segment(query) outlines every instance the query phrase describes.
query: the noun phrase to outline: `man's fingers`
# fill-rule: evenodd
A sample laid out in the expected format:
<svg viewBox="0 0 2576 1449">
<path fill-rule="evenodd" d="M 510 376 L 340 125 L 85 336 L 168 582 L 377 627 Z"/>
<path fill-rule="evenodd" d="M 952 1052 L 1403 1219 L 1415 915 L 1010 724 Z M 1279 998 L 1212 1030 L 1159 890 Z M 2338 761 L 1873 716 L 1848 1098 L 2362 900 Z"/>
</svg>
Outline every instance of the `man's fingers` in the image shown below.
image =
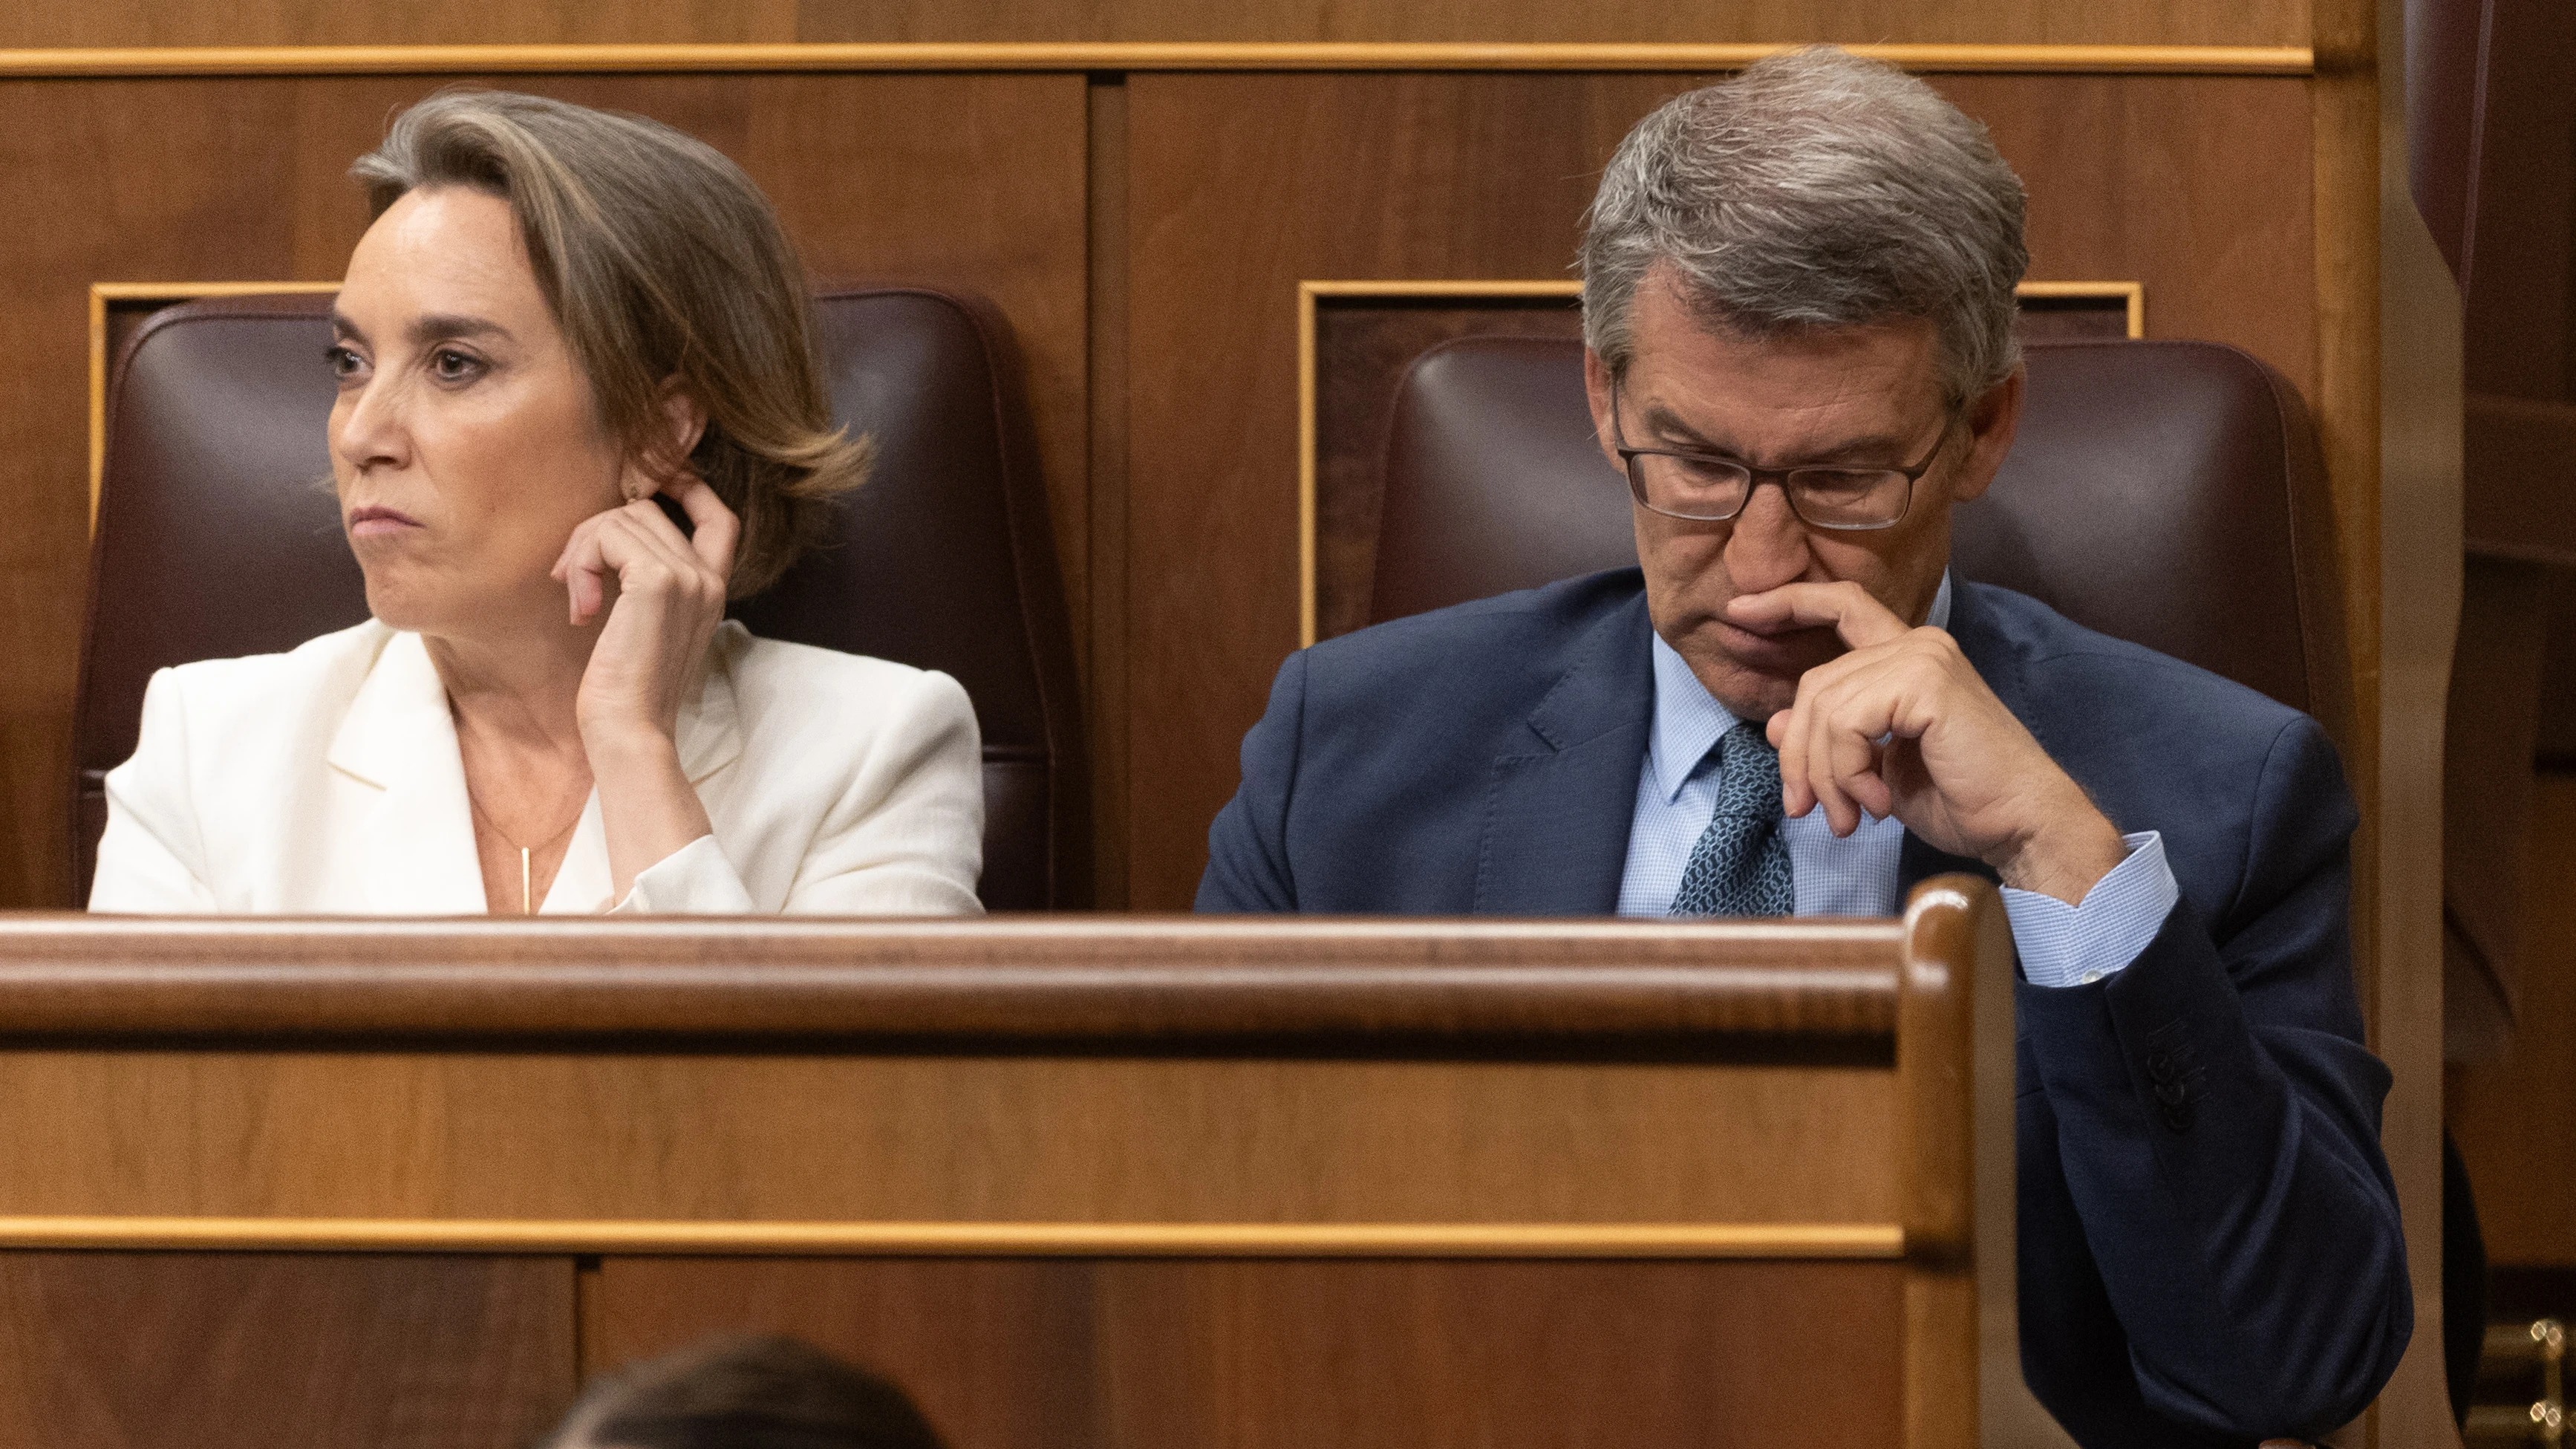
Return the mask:
<svg viewBox="0 0 2576 1449">
<path fill-rule="evenodd" d="M 1724 613 L 1728 622 L 1756 633 L 1807 627 L 1833 627 L 1847 646 L 1859 650 L 1901 638 L 1911 627 L 1856 583 L 1790 583 L 1758 594 L 1742 595 L 1730 601 Z"/>
<path fill-rule="evenodd" d="M 1803 773 L 1804 748 L 1803 721 L 1794 707 L 1774 713 L 1766 725 L 1766 737 L 1777 752 L 1782 789 L 1783 814 L 1791 818 L 1803 817 L 1817 802 L 1807 789 Z"/>
</svg>

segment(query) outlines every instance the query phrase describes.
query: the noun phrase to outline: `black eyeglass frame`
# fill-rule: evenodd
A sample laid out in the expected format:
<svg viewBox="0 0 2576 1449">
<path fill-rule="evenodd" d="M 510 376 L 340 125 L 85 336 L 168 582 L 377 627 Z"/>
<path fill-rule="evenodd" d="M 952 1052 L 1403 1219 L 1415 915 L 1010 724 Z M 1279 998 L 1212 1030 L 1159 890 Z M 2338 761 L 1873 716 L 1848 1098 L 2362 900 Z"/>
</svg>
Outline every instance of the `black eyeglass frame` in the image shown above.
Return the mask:
<svg viewBox="0 0 2576 1449">
<path fill-rule="evenodd" d="M 1782 469 L 1760 468 L 1722 454 L 1670 449 L 1636 448 L 1626 445 L 1619 407 L 1621 385 L 1614 379 L 1611 385 L 1614 450 L 1624 464 L 1633 497 L 1638 505 L 1658 515 L 1691 522 L 1725 522 L 1740 516 L 1764 482 L 1777 482 L 1794 516 L 1808 527 L 1840 532 L 1877 531 L 1897 526 L 1909 515 L 1915 486 L 1933 467 L 1948 444 L 1960 416 L 1955 407 L 1946 411 L 1942 430 L 1921 462 L 1909 467 L 1877 468 L 1811 464 Z M 1904 504 L 1895 516 L 1882 522 L 1842 523 L 1811 520 L 1799 507 L 1799 493 L 1788 485 L 1794 476 L 1809 472 L 1845 474 L 1878 472 L 1905 478 Z M 1639 458 L 1647 456 L 1670 457 L 1737 469 L 1748 476 L 1741 500 L 1732 511 L 1718 515 L 1677 513 L 1657 506 L 1649 500 Z"/>
</svg>

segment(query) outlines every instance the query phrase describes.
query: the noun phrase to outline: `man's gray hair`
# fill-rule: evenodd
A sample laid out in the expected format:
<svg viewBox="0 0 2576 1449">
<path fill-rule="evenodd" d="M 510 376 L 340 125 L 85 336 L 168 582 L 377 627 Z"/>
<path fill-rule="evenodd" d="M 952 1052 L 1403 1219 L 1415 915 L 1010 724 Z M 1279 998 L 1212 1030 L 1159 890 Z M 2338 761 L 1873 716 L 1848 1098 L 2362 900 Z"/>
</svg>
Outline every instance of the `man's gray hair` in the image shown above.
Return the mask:
<svg viewBox="0 0 2576 1449">
<path fill-rule="evenodd" d="M 2027 267 L 2023 188 L 1981 125 L 1913 76 L 1833 47 L 1817 46 L 1766 58 L 1729 81 L 1674 97 L 1633 128 L 1610 161 L 1588 215 L 1581 256 L 1585 339 L 1617 376 L 1631 360 L 1630 312 L 1635 292 L 1659 263 L 1670 264 L 1683 303 L 1708 324 L 1754 336 L 1921 318 L 1935 323 L 1944 389 L 1957 405 L 2008 377 L 2020 362 L 2014 289 Z"/>
</svg>

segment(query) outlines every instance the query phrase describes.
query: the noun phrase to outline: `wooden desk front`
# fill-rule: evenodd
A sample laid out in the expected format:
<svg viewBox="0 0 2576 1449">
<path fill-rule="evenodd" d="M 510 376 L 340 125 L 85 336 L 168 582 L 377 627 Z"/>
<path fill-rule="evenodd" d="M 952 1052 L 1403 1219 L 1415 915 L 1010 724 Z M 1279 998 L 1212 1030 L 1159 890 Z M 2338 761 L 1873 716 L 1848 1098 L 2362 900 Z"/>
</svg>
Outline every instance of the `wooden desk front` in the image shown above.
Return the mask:
<svg viewBox="0 0 2576 1449">
<path fill-rule="evenodd" d="M 0 1446 L 512 1446 L 544 1427 L 587 1373 L 723 1331 L 795 1332 L 898 1376 L 961 1449 L 1234 1445 L 1969 1445 L 1978 1434 L 1970 985 L 2008 971 L 2000 908 L 1980 884 L 1928 886 L 1905 921 L 1776 925 L 1023 919 L 970 923 L 673 922 L 597 924 L 29 921 L 0 944 Z"/>
</svg>

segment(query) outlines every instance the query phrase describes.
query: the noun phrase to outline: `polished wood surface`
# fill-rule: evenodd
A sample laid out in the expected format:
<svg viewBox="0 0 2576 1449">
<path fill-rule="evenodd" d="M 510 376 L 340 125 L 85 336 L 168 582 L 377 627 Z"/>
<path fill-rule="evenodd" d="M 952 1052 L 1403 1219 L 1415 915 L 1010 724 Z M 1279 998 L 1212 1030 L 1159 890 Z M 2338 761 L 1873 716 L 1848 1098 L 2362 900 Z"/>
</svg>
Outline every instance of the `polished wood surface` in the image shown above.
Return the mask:
<svg viewBox="0 0 2576 1449">
<path fill-rule="evenodd" d="M 1021 0 L 1009 5 L 955 6 L 919 0 L 864 4 L 851 0 L 758 0 L 737 6 L 698 0 L 627 0 L 606 7 L 567 0 L 468 0 L 429 9 L 348 6 L 305 0 L 139 0 L 114 7 L 27 6 L 0 20 L 0 46 L 86 47 L 454 44 L 892 42 L 1757 42 L 1809 36 L 1846 42 L 2299 46 L 2309 37 L 2307 0 L 2107 0 L 2077 8 L 2046 0 L 1754 0 L 1719 11 L 1682 12 L 1643 0 L 1570 7 L 1525 0 L 1420 3 L 1368 0 L 1325 9 L 1285 3 L 1213 4 L 1208 0 Z"/>
<path fill-rule="evenodd" d="M 2519 864 L 2529 919 L 2518 1031 L 2509 1058 L 2451 1072 L 2447 1116 L 2477 1191 L 2480 1222 L 2490 1262 L 2509 1266 L 2576 1266 L 2576 1193 L 2571 1193 L 2566 1164 L 2576 1161 L 2576 1011 L 2576 861 L 2576 775 L 2556 771 L 2538 777 L 2533 801 L 2529 856 Z"/>
<path fill-rule="evenodd" d="M 1366 1264 L 633 1261 L 611 1257 L 601 1267 L 585 1354 L 593 1368 L 680 1346 L 712 1333 L 787 1329 L 904 1381 L 940 1430 L 977 1449 L 1234 1445 L 1246 1449 L 1555 1449 L 1559 1446 L 1879 1446 L 1899 1443 L 1900 1286 L 1885 1264 Z"/>
<path fill-rule="evenodd" d="M 1856 1065 L 1415 1061 L 1021 1056 L 733 1055 L 582 1051 L 555 1053 L 75 1050 L 0 1052 L 0 1159 L 20 1165 L 0 1181 L 0 1216 L 256 1216 L 573 1220 L 1187 1222 L 1893 1222 L 1898 1211 L 1894 1167 L 1877 1152 L 1893 1135 L 1891 1077 Z M 1779 1133 L 1805 1143 L 1802 1156 L 1747 1175 L 1744 1154 Z"/>
<path fill-rule="evenodd" d="M 881 44 L 668 44 L 183 47 L 0 49 L 0 76 L 62 77 L 441 73 L 1031 71 L 1656 71 L 1736 68 L 1791 47 L 1783 42 L 1725 44 L 1390 42 L 1292 43 L 908 43 Z M 2255 75 L 2303 75 L 2313 69 L 2313 54 L 2304 46 L 1889 44 L 1855 43 L 1851 49 L 1915 71 Z"/>
<path fill-rule="evenodd" d="M 1894 1029 L 1898 973 L 1884 960 L 1905 936 L 1894 920 L 1742 926 L 1719 933 L 1693 922 L 1007 918 L 989 921 L 638 921 L 601 923 L 105 918 L 23 917 L 0 944 L 0 1041 L 175 1037 L 202 1044 L 364 1036 L 371 1040 L 688 1039 L 865 1045 L 924 1039 L 992 1045 L 1155 1039 L 1177 1046 L 1251 1040 L 1277 1045 L 1366 1035 L 1396 1050 L 1431 1044 L 1505 1054 L 1534 1039 L 1667 1043 L 1704 1058 L 1782 1035 L 1846 1039 L 1864 1057 Z"/>
<path fill-rule="evenodd" d="M 530 1443 L 568 1404 L 576 1384 L 573 1262 L 568 1257 L 444 1258 L 295 1254 L 0 1253 L 0 1447 L 24 1449 L 502 1449 Z"/>
<path fill-rule="evenodd" d="M 1186 907 L 1203 866 L 1206 825 L 1237 784 L 1236 744 L 1259 715 L 1278 662 L 1298 642 L 1297 284 L 1316 279 L 1534 278 L 1563 274 L 1599 167 L 1630 123 L 1695 76 L 1138 76 L 1127 82 L 1131 283 L 1127 506 L 1128 904 L 1145 910 Z M 2248 348 L 2306 389 L 2318 383 L 2307 83 L 2283 78 L 1942 76 L 1938 85 L 1984 121 L 2029 184 L 2034 274 L 2138 280 L 2152 299 L 2151 334 L 2221 339 Z M 1235 218 L 1268 217 L 1265 246 L 1238 245 Z M 1153 366 L 1153 359 L 1182 356 L 1196 366 Z M 2249 148 L 2248 134 L 2286 143 Z"/>
<path fill-rule="evenodd" d="M 1360 1223 L 848 1222 L 30 1216 L 0 1218 L 0 1248 L 525 1254 L 622 1255 L 1064 1257 L 1279 1259 L 1412 1259 L 1894 1260 L 1909 1255 L 1904 1230 L 1896 1223 Z"/>
<path fill-rule="evenodd" d="M 1951 876 L 1919 888 L 1903 921 L 1754 923 L 1011 920 L 968 922 L 379 923 L 38 918 L 0 940 L 0 1303 L 0 1334 L 46 1331 L 8 1276 L 58 1262 L 149 1263 L 174 1332 L 259 1346 L 209 1358 L 217 1389 L 326 1332 L 340 1349 L 311 1357 L 363 1391 L 301 1404 L 352 1442 L 502 1444 L 486 1418 L 539 1413 L 559 1394 L 494 1387 L 476 1352 L 509 1352 L 518 1383 L 561 1389 L 572 1344 L 592 1368 L 724 1330 L 795 1331 L 898 1371 L 962 1434 L 1175 1449 L 1207 1443 L 1549 1444 L 1609 1432 L 1622 1443 L 1973 1443 L 1978 1379 L 1970 1158 L 2009 1143 L 2008 1102 L 1972 1127 L 1970 988 L 2009 983 L 1999 896 L 1986 882 Z M 425 1439 L 346 1418 L 358 1402 L 397 1405 Z M 294 1333 L 239 1326 L 280 1299 L 306 1320 Z M 239 1419 L 299 1444 L 302 1424 L 253 1405 Z M 108 1363 L 111 1394 L 141 1394 L 159 1381 Z M 408 1347 L 407 1379 L 363 1357 L 388 1342 Z M 2001 1061 L 2009 1028 L 1981 1020 L 1974 1035 Z"/>
</svg>

